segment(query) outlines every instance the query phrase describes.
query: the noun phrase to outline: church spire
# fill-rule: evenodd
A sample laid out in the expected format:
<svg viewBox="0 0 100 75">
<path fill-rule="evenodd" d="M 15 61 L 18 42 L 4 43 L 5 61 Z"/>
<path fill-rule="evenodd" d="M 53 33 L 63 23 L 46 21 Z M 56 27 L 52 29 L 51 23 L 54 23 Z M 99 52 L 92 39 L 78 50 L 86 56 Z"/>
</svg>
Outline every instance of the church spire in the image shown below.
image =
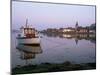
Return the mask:
<svg viewBox="0 0 100 75">
<path fill-rule="evenodd" d="M 77 20 L 75 27 L 77 30 L 78 26 L 78 22 Z"/>
</svg>

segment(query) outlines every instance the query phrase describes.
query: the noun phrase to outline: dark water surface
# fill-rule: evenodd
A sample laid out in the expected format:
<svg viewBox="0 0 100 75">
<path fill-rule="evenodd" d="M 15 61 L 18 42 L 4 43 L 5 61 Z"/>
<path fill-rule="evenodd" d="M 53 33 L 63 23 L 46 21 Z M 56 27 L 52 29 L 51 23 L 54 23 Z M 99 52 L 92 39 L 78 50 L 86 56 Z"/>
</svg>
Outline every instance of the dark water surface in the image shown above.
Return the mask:
<svg viewBox="0 0 100 75">
<path fill-rule="evenodd" d="M 19 45 L 17 44 L 17 40 L 16 38 L 18 34 L 19 33 L 12 33 L 11 50 L 11 63 L 13 64 L 11 64 L 13 68 L 19 65 L 23 66 L 26 65 L 31 64 L 35 65 L 33 64 L 49 63 L 64 63 L 62 62 L 70 61 L 72 63 L 95 63 L 95 55 L 96 57 L 95 52 L 96 52 L 95 49 L 95 40 L 87 37 L 86 35 L 81 35 L 80 34 L 81 38 L 77 37 L 73 37 L 72 39 L 71 35 L 67 35 L 63 34 L 59 36 L 45 35 L 41 34 L 42 38 L 41 37 L 41 42 L 40 46 L 31 46 Z M 19 46 L 21 49 L 22 47 L 22 50 L 17 48 L 15 48 Z M 34 49 L 33 50 L 33 51 L 30 50 Z M 91 34 L 90 36 L 92 36 Z M 25 51 L 24 49 L 25 47 Z"/>
</svg>

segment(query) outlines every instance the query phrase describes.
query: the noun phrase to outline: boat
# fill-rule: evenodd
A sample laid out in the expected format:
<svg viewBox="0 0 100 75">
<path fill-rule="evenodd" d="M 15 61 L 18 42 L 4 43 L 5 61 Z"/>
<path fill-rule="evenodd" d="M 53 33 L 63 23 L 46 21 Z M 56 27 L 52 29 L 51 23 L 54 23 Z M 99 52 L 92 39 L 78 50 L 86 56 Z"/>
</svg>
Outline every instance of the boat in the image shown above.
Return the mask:
<svg viewBox="0 0 100 75">
<path fill-rule="evenodd" d="M 21 33 L 20 34 L 19 33 L 17 37 L 18 41 L 18 44 L 40 44 L 40 40 L 39 33 L 35 28 L 31 27 L 28 25 L 27 26 L 28 22 L 28 19 L 26 19 L 26 26 L 24 27 L 23 25 L 20 29 Z"/>
</svg>

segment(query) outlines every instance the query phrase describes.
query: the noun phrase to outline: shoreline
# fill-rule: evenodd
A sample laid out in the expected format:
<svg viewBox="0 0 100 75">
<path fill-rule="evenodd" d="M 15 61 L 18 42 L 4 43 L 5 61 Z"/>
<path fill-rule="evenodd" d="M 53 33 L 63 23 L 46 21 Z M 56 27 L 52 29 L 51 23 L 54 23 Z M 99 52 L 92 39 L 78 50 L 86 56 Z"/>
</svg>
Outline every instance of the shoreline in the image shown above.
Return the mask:
<svg viewBox="0 0 100 75">
<path fill-rule="evenodd" d="M 20 65 L 12 69 L 12 75 L 17 74 L 21 74 L 34 73 L 39 73 L 48 72 L 52 72 L 65 71 L 72 71 L 83 70 L 87 70 L 96 69 L 96 63 L 85 63 L 77 64 L 73 64 L 68 61 L 60 64 L 52 63 L 44 63 L 37 65 L 32 65 L 20 66 Z"/>
</svg>

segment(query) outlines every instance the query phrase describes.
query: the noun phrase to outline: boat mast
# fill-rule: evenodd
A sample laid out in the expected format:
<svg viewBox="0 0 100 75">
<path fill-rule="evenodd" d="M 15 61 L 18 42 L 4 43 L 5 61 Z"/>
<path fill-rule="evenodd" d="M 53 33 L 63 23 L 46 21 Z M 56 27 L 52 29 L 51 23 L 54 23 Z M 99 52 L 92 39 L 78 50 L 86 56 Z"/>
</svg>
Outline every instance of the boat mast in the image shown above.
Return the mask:
<svg viewBox="0 0 100 75">
<path fill-rule="evenodd" d="M 26 28 L 29 26 L 27 25 L 28 23 L 28 19 L 26 19 Z"/>
</svg>

